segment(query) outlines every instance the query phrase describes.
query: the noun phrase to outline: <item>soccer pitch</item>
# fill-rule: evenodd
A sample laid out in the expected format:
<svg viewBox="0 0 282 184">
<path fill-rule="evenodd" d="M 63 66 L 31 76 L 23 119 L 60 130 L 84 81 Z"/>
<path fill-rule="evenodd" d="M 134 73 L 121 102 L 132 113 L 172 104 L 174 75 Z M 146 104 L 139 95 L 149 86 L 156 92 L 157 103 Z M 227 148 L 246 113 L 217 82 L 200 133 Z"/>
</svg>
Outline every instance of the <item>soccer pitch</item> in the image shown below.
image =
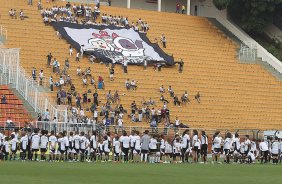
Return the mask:
<svg viewBox="0 0 282 184">
<path fill-rule="evenodd" d="M 96 163 L 65 163 L 25 162 L 23 163 L 19 161 L 9 162 L 0 162 L 0 181 L 4 184 L 14 184 L 18 183 L 23 184 L 30 184 L 34 183 L 41 184 L 89 184 L 106 184 L 110 183 L 123 184 L 169 184 L 202 183 L 217 184 L 226 183 L 230 184 L 247 183 L 263 184 L 267 183 L 272 184 L 280 183 L 282 178 L 282 166 L 269 164 L 263 165 L 258 164 L 246 165 L 245 164 L 241 165 L 232 164 L 228 165 L 224 164 L 220 165 L 214 165 L 210 164 L 206 165 L 202 164 L 134 164 Z"/>
</svg>

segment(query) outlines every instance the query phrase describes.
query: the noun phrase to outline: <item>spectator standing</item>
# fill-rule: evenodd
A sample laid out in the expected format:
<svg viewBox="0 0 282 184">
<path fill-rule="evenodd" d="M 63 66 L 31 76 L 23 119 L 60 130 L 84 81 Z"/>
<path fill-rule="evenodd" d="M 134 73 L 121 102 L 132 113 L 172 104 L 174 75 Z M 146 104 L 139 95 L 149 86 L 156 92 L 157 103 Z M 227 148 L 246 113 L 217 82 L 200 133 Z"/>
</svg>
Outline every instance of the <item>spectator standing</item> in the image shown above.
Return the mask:
<svg viewBox="0 0 282 184">
<path fill-rule="evenodd" d="M 167 42 L 166 38 L 164 34 L 162 34 L 161 39 L 162 45 L 163 43 L 163 48 L 166 48 L 166 42 Z"/>
<path fill-rule="evenodd" d="M 180 13 L 180 4 L 178 2 L 176 5 L 176 13 Z"/>
<path fill-rule="evenodd" d="M 183 4 L 181 10 L 182 14 L 184 14 L 186 9 L 184 5 Z"/>
<path fill-rule="evenodd" d="M 128 63 L 127 59 L 124 59 L 123 62 L 123 67 L 124 73 L 128 73 L 127 68 Z"/>
<path fill-rule="evenodd" d="M 51 53 L 51 52 L 46 56 L 47 58 L 47 67 L 50 67 L 52 57 L 53 57 Z"/>
<path fill-rule="evenodd" d="M 49 81 L 50 86 L 50 90 L 53 91 L 53 84 L 54 86 L 53 81 L 53 77 L 51 75 Z"/>
</svg>

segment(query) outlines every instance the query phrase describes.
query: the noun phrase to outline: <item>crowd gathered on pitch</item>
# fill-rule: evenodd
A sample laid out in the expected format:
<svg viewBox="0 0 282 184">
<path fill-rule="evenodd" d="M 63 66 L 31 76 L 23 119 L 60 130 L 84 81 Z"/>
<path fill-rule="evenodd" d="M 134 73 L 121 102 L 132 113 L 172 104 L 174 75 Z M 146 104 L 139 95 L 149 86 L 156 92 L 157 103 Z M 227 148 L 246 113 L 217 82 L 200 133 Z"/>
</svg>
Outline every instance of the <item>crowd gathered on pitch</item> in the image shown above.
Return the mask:
<svg viewBox="0 0 282 184">
<path fill-rule="evenodd" d="M 211 163 L 221 163 L 222 157 L 225 163 L 266 163 L 271 162 L 275 164 L 281 163 L 282 140 L 277 137 L 267 137 L 263 140 L 257 139 L 250 139 L 248 135 L 241 136 L 237 133 L 233 134 L 229 132 L 225 133 L 224 139 L 217 130 L 210 140 L 204 130 L 199 133 L 196 129 L 191 132 L 187 128 L 181 135 L 177 133 L 172 137 L 166 135 L 152 134 L 147 129 L 142 133 L 138 131 L 133 131 L 129 134 L 124 130 L 121 135 L 108 133 L 101 134 L 95 131 L 90 133 L 80 132 L 69 132 L 65 131 L 56 133 L 55 131 L 48 132 L 47 130 L 42 130 L 35 128 L 33 132 L 28 128 L 20 130 L 16 130 L 9 136 L 5 136 L 4 132 L 0 133 L 0 159 L 6 161 L 19 160 L 59 162 L 118 162 L 125 163 L 130 162 L 139 163 L 143 162 L 154 163 Z M 211 153 L 211 160 L 207 159 L 208 153 Z"/>
</svg>

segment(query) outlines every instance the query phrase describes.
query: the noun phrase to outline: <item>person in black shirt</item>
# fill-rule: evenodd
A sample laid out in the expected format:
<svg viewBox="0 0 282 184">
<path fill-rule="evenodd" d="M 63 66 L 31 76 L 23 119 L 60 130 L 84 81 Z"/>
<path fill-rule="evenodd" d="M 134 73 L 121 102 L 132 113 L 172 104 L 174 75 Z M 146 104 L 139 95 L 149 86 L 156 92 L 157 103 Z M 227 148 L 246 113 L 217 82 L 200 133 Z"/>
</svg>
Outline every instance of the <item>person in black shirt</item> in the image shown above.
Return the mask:
<svg viewBox="0 0 282 184">
<path fill-rule="evenodd" d="M 47 67 L 50 67 L 52 57 L 53 57 L 51 53 L 50 53 L 46 56 L 47 58 Z"/>
<path fill-rule="evenodd" d="M 98 96 L 97 89 L 93 95 L 94 99 L 94 103 L 96 106 L 100 106 L 98 104 Z"/>
</svg>

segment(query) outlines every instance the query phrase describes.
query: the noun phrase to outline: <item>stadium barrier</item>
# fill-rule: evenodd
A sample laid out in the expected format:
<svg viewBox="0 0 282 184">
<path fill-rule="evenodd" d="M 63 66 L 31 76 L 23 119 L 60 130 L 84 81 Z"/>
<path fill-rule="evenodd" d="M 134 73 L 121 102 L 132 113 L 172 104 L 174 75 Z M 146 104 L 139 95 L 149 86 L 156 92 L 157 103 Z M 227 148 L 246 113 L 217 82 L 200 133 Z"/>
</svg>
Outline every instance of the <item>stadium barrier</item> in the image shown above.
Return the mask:
<svg viewBox="0 0 282 184">
<path fill-rule="evenodd" d="M 5 41 L 8 39 L 8 32 L 6 28 L 2 25 L 0 25 L 0 37 L 2 37 L 4 42 Z"/>
<path fill-rule="evenodd" d="M 85 132 L 86 134 L 90 133 L 94 130 L 101 135 L 105 134 L 106 132 L 110 132 L 116 134 L 120 134 L 124 131 L 130 133 L 133 131 L 138 131 L 142 134 L 146 130 L 148 130 L 150 134 L 163 134 L 169 136 L 174 136 L 177 132 L 180 136 L 186 129 L 190 129 L 190 134 L 192 137 L 193 130 L 198 130 L 199 134 L 203 131 L 205 131 L 207 136 L 211 137 L 216 131 L 220 131 L 223 137 L 224 137 L 227 132 L 231 132 L 233 134 L 238 133 L 243 136 L 248 134 L 252 138 L 258 139 L 264 137 L 264 131 L 255 130 L 239 129 L 235 130 L 219 129 L 206 129 L 194 127 L 187 128 L 167 127 L 160 127 L 138 126 L 124 126 L 120 127 L 116 125 L 105 126 L 104 124 L 100 123 L 94 124 L 96 123 L 72 123 L 45 121 L 38 121 L 34 122 L 27 123 L 24 127 L 19 123 L 15 123 L 9 124 L 6 122 L 0 122 L 0 126 L 2 130 L 7 131 L 8 136 L 16 128 L 20 130 L 25 128 L 29 128 L 32 132 L 36 128 L 48 130 L 49 132 L 53 130 L 57 133 L 65 131 L 69 134 L 69 132 Z M 280 132 L 276 130 L 272 132 Z"/>
<path fill-rule="evenodd" d="M 244 61 L 256 61 L 257 55 L 257 50 L 256 45 L 255 45 L 251 43 L 248 44 L 248 45 L 241 43 L 240 49 L 239 52 L 239 60 Z"/>
<path fill-rule="evenodd" d="M 227 29 L 231 32 L 244 44 L 250 48 L 253 48 L 254 44 L 256 47 L 257 52 L 256 56 L 262 58 L 262 61 L 266 62 L 270 65 L 280 73 L 282 73 L 282 63 L 275 57 L 264 48 L 252 38 L 248 35 L 242 30 L 228 20 L 224 16 L 219 13 L 217 13 L 214 17 L 219 22 Z"/>
<path fill-rule="evenodd" d="M 16 89 L 33 108 L 34 108 L 35 112 L 43 114 L 48 109 L 51 117 L 57 117 L 58 121 L 62 121 L 67 122 L 67 108 L 65 107 L 58 108 L 55 104 L 57 104 L 49 98 L 46 94 L 46 90 L 42 87 L 38 87 L 37 82 L 32 79 L 31 76 L 28 76 L 25 71 L 20 65 L 19 53 L 20 49 L 0 49 L 0 74 L 7 78 L 7 82 L 11 87 Z"/>
</svg>

